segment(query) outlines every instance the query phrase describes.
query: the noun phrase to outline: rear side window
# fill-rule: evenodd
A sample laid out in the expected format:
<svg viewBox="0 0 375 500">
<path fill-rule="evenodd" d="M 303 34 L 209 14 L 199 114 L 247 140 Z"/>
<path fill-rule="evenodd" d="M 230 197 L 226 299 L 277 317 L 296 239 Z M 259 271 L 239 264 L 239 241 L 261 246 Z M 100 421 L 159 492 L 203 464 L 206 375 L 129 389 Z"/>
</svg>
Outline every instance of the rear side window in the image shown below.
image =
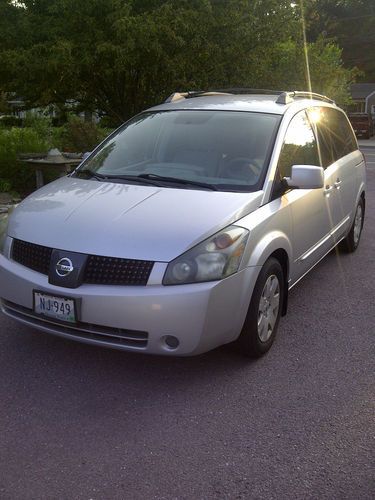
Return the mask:
<svg viewBox="0 0 375 500">
<path fill-rule="evenodd" d="M 326 168 L 339 159 L 356 150 L 357 146 L 356 140 L 345 114 L 337 109 L 323 107 L 317 108 L 311 108 L 308 112 L 310 120 L 315 124 L 317 133 L 319 154 L 322 166 Z"/>
</svg>

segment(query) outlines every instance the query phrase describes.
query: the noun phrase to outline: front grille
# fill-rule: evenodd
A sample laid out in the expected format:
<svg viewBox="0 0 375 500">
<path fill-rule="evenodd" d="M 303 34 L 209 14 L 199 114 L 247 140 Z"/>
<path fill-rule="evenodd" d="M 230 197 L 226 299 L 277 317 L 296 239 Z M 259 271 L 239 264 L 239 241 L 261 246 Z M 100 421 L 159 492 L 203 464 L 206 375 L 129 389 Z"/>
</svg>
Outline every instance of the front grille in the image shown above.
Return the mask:
<svg viewBox="0 0 375 500">
<path fill-rule="evenodd" d="M 12 258 L 17 262 L 31 269 L 39 272 L 48 276 L 52 249 L 50 248 L 14 239 L 12 247 Z"/>
<path fill-rule="evenodd" d="M 91 324 L 83 322 L 78 322 L 73 325 L 69 325 L 57 322 L 50 318 L 45 318 L 36 314 L 30 309 L 2 299 L 1 305 L 4 312 L 13 318 L 21 320 L 32 326 L 46 328 L 52 333 L 58 334 L 63 336 L 82 341 L 86 340 L 104 345 L 120 348 L 125 348 L 146 349 L 148 341 L 148 333 L 143 331 L 130 330 Z"/>
<path fill-rule="evenodd" d="M 147 284 L 154 262 L 150 261 L 127 259 L 103 256 L 89 255 L 87 261 L 83 279 L 83 283 L 92 284 L 112 285 L 143 286 Z M 12 247 L 12 256 L 13 260 L 31 269 L 46 275 L 49 275 L 49 270 L 52 251 L 52 248 L 42 246 L 14 239 Z"/>
<path fill-rule="evenodd" d="M 131 285 L 146 285 L 153 266 L 153 262 L 148 261 L 124 259 L 119 258 L 95 256 L 90 255 L 88 259 L 86 266 L 84 277 L 84 282 L 92 284 L 103 284 L 120 285 L 124 284 Z"/>
</svg>

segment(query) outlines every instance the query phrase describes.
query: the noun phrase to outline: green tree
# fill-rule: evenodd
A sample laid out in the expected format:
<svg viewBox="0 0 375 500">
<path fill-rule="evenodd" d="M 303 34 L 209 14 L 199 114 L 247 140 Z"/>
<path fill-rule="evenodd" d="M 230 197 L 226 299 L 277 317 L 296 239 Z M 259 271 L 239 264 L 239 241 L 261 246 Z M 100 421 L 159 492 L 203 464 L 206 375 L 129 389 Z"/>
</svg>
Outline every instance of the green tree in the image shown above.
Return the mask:
<svg viewBox="0 0 375 500">
<path fill-rule="evenodd" d="M 375 45 L 375 2 L 372 0 L 307 0 L 307 4 L 306 13 L 308 25 L 308 35 L 310 40 L 315 40 L 323 33 L 326 38 L 330 38 L 336 41 L 343 50 L 342 57 L 345 64 L 349 68 L 355 66 L 360 69 L 363 75 L 357 75 L 364 81 L 371 82 L 375 82 L 375 59 L 374 55 Z"/>
<path fill-rule="evenodd" d="M 326 95 L 334 99 L 338 104 L 343 105 L 347 104 L 350 100 L 348 89 L 350 83 L 354 81 L 358 73 L 357 69 L 347 69 L 343 66 L 342 61 L 341 49 L 331 41 L 327 41 L 322 36 L 316 42 L 307 44 L 307 51 L 308 57 L 312 91 Z M 269 72 L 268 77 L 269 81 L 273 87 L 287 88 L 291 89 L 304 90 L 309 88 L 307 77 L 305 64 L 304 49 L 302 43 L 295 43 L 292 39 L 279 44 L 274 50 L 273 59 L 269 64 Z"/>
<path fill-rule="evenodd" d="M 45 105 L 55 103 L 62 107 L 70 100 L 83 109 L 90 111 L 99 110 L 117 122 L 122 121 L 146 107 L 159 102 L 173 91 L 243 86 L 247 87 L 308 88 L 304 76 L 301 23 L 298 8 L 292 7 L 289 0 L 150 0 L 23 0 L 23 7 L 18 7 L 6 0 L 0 0 L 5 16 L 0 21 L 0 33 L 3 26 L 9 26 L 6 34 L 0 35 L 7 42 L 0 48 L 0 64 L 3 89 L 12 89 L 24 97 L 30 105 Z M 312 61 L 318 68 L 320 57 L 326 68 L 326 80 L 313 78 L 318 88 L 332 89 L 323 82 L 341 79 L 343 87 L 352 76 L 341 68 L 340 54 L 333 44 L 319 41 L 310 47 Z M 11 33 L 15 29 L 18 35 L 12 40 Z"/>
</svg>

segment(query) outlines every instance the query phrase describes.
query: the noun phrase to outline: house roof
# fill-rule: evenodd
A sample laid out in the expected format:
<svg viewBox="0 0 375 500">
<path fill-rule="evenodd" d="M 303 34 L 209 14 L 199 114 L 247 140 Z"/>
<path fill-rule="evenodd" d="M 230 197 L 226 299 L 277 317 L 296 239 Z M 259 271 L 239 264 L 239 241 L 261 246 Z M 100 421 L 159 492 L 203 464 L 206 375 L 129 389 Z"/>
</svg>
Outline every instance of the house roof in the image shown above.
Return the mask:
<svg viewBox="0 0 375 500">
<path fill-rule="evenodd" d="M 359 83 L 357 84 L 352 84 L 351 87 L 351 95 L 352 99 L 364 99 L 373 92 L 375 92 L 375 83 Z"/>
</svg>

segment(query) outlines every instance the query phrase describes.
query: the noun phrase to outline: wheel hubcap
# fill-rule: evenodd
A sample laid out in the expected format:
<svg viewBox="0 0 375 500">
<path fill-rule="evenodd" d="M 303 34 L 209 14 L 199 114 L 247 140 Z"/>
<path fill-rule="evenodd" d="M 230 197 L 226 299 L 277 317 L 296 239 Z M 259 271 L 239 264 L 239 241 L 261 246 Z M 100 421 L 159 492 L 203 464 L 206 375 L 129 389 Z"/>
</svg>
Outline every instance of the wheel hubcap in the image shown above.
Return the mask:
<svg viewBox="0 0 375 500">
<path fill-rule="evenodd" d="M 279 281 L 276 275 L 270 275 L 265 284 L 261 295 L 258 312 L 258 336 L 261 341 L 264 342 L 268 341 L 272 334 L 277 320 L 280 303 L 280 286 Z"/>
<path fill-rule="evenodd" d="M 359 241 L 361 231 L 362 227 L 362 209 L 361 205 L 358 205 L 355 217 L 353 235 L 353 237 L 355 245 L 357 245 Z"/>
</svg>

